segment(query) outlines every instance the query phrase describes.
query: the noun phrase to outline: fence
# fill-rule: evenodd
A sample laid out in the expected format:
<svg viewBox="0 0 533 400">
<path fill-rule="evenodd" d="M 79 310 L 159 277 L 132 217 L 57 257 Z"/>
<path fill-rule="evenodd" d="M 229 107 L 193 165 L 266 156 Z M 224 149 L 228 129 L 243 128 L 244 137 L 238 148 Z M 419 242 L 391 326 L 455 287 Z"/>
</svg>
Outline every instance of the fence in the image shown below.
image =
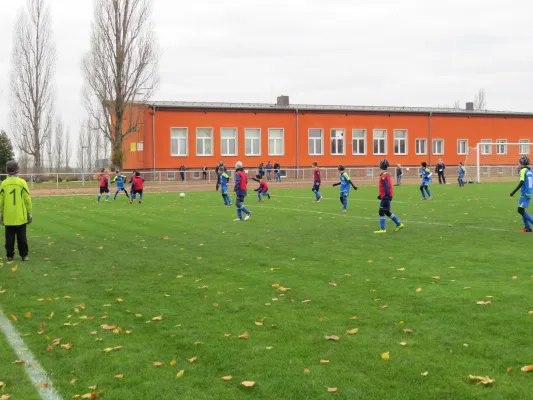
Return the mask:
<svg viewBox="0 0 533 400">
<path fill-rule="evenodd" d="M 79 172 L 62 173 L 24 174 L 18 175 L 26 180 L 31 189 L 66 189 L 93 188 L 99 185 L 98 173 L 90 172 L 83 173 Z M 140 171 L 147 186 L 163 186 L 168 187 L 197 186 L 205 184 L 213 184 L 218 180 L 214 170 L 209 170 L 205 174 L 200 170 L 170 170 L 166 171 Z M 492 166 L 480 166 L 482 180 L 508 180 L 517 177 L 518 171 L 516 166 L 509 166 L 496 165 Z M 313 182 L 313 168 L 281 168 L 280 173 L 281 182 L 300 184 Z M 356 184 L 365 184 L 373 183 L 377 180 L 381 170 L 375 167 L 349 167 L 345 170 Z M 322 180 L 326 182 L 334 182 L 339 180 L 339 171 L 335 168 L 321 168 Z M 420 167 L 402 167 L 404 180 L 413 182 L 419 178 Z M 458 166 L 448 166 L 445 171 L 447 179 L 453 182 L 457 176 Z M 467 166 L 466 180 L 475 180 L 476 167 Z M 275 171 L 271 170 L 269 175 L 267 170 L 263 178 L 275 182 Z M 250 168 L 245 170 L 248 176 L 252 177 L 258 174 L 258 168 Z M 390 167 L 389 172 L 394 180 L 396 177 L 396 167 Z M 229 170 L 227 175 L 234 176 L 234 170 Z M 127 177 L 131 176 L 131 172 L 123 172 Z M 1 179 L 5 179 L 5 175 L 0 175 Z"/>
</svg>

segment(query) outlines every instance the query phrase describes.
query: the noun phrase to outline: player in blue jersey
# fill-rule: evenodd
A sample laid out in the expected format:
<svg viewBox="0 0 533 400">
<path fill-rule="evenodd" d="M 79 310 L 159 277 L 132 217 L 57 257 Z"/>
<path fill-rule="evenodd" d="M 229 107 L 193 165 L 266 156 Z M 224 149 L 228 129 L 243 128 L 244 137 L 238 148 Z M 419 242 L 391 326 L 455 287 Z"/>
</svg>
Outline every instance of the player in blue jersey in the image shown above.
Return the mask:
<svg viewBox="0 0 533 400">
<path fill-rule="evenodd" d="M 432 198 L 430 191 L 428 187 L 432 180 L 432 174 L 430 170 L 427 166 L 427 162 L 422 162 L 421 165 L 422 169 L 421 173 L 422 181 L 420 188 L 420 191 L 423 197 L 422 200 L 427 200 L 426 196 L 426 192 L 429 199 L 430 201 Z"/>
<path fill-rule="evenodd" d="M 125 194 L 129 201 L 129 196 L 128 192 L 125 187 L 126 179 L 126 177 L 122 175 L 120 171 L 116 171 L 114 176 L 112 180 L 112 184 L 116 182 L 116 192 L 114 195 L 114 199 L 115 201 L 118 195 L 121 191 L 125 193 Z"/>
<path fill-rule="evenodd" d="M 224 205 L 226 206 L 230 206 L 232 205 L 231 200 L 228 194 L 228 183 L 230 178 L 228 174 L 223 170 L 222 169 L 222 173 L 219 174 L 219 179 L 222 197 L 224 201 Z"/>
<path fill-rule="evenodd" d="M 348 200 L 347 199 L 349 195 L 350 191 L 350 186 L 357 190 L 357 187 L 354 185 L 349 176 L 345 171 L 344 165 L 339 165 L 338 170 L 340 173 L 340 182 L 333 184 L 334 187 L 340 185 L 340 201 L 343 206 L 343 212 L 347 211 Z"/>
<path fill-rule="evenodd" d="M 520 232 L 532 232 L 531 225 L 533 222 L 533 217 L 525 211 L 529 207 L 533 193 L 533 174 L 529 167 L 530 161 L 527 156 L 522 156 L 519 160 L 521 169 L 520 172 L 520 183 L 510 195 L 512 198 L 518 190 L 521 190 L 521 195 L 518 204 L 518 213 L 523 217 L 524 227 Z"/>
<path fill-rule="evenodd" d="M 466 170 L 462 162 L 459 163 L 458 172 L 458 178 L 459 188 L 461 188 L 465 186 L 464 179 L 466 172 Z"/>
</svg>

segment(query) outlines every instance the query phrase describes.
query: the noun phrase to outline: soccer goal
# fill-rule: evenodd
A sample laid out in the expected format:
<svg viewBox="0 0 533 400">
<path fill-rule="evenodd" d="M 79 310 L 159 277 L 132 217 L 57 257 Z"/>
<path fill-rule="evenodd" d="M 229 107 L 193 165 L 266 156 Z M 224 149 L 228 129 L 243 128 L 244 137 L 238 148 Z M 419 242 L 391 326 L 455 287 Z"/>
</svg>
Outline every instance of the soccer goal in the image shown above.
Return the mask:
<svg viewBox="0 0 533 400">
<path fill-rule="evenodd" d="M 517 179 L 519 171 L 519 160 L 522 155 L 530 156 L 532 143 L 528 141 L 522 141 L 519 143 L 508 143 L 502 139 L 495 142 L 483 141 L 479 143 L 475 147 L 468 149 L 468 153 L 465 160 L 465 167 L 467 171 L 467 179 L 470 180 L 475 177 L 476 182 L 489 181 L 510 180 Z"/>
</svg>

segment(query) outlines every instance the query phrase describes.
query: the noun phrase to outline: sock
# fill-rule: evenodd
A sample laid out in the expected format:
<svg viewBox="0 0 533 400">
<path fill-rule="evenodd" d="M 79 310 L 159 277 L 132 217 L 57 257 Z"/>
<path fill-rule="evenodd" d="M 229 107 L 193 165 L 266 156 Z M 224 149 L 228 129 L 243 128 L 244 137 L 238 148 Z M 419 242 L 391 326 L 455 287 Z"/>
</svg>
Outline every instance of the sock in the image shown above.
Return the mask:
<svg viewBox="0 0 533 400">
<path fill-rule="evenodd" d="M 391 214 L 390 217 L 394 223 L 398 226 L 402 223 L 401 222 L 395 214 Z"/>
<path fill-rule="evenodd" d="M 380 216 L 380 226 L 381 230 L 385 230 L 386 220 L 387 219 L 383 216 Z"/>
<path fill-rule="evenodd" d="M 424 199 L 426 197 L 424 192 L 424 188 L 420 188 L 420 191 Z"/>
<path fill-rule="evenodd" d="M 261 200 L 261 195 L 262 194 L 258 193 L 258 198 L 260 202 Z"/>
<path fill-rule="evenodd" d="M 241 206 L 243 212 L 247 214 L 248 215 L 250 215 L 250 211 L 246 208 L 247 207 Z"/>
<path fill-rule="evenodd" d="M 127 196 L 129 199 L 129 196 L 127 191 L 125 191 L 126 198 Z"/>
<path fill-rule="evenodd" d="M 426 189 L 426 190 L 428 197 L 431 197 L 431 194 L 429 188 Z"/>
<path fill-rule="evenodd" d="M 101 198 L 101 196 L 100 194 L 97 198 L 97 202 L 100 202 Z"/>
<path fill-rule="evenodd" d="M 144 200 L 143 199 L 143 195 L 141 192 L 140 197 L 140 201 Z"/>
<path fill-rule="evenodd" d="M 106 194 L 106 201 L 108 201 L 110 197 L 110 195 L 108 194 Z"/>
<path fill-rule="evenodd" d="M 233 204 L 231 202 L 231 200 L 228 194 L 225 194 L 225 197 L 228 205 L 229 205 Z"/>
<path fill-rule="evenodd" d="M 242 219 L 242 209 L 241 211 L 242 205 L 240 209 L 238 206 L 237 211 L 237 215 L 239 219 Z"/>
<path fill-rule="evenodd" d="M 347 202 L 347 197 L 343 197 L 343 209 L 346 210 L 347 208 L 348 200 Z"/>
<path fill-rule="evenodd" d="M 119 192 L 120 191 L 116 191 L 116 193 L 114 195 L 114 200 L 116 200 L 117 196 Z"/>
<path fill-rule="evenodd" d="M 530 223 L 532 223 L 533 225 L 533 218 L 530 214 L 526 212 L 523 216 L 524 221 L 525 225 L 527 228 L 531 228 Z"/>
<path fill-rule="evenodd" d="M 131 196 L 131 201 L 134 201 L 136 197 L 135 193 L 134 195 L 133 193 Z"/>
</svg>

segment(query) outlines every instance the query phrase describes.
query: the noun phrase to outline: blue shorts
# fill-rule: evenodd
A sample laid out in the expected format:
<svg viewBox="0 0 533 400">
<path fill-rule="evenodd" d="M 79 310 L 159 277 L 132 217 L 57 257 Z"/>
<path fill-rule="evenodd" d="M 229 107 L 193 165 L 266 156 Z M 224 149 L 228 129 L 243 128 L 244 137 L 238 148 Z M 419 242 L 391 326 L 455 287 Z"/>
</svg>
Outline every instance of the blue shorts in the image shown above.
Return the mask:
<svg viewBox="0 0 533 400">
<path fill-rule="evenodd" d="M 228 188 L 227 186 L 223 187 L 225 186 L 221 187 L 221 193 L 222 195 L 226 195 L 228 192 Z"/>
<path fill-rule="evenodd" d="M 427 186 L 431 184 L 431 181 L 427 181 L 425 180 L 423 181 L 422 182 L 422 186 Z"/>
<path fill-rule="evenodd" d="M 117 193 L 119 191 L 126 191 L 125 187 L 117 187 L 116 189 Z"/>
<path fill-rule="evenodd" d="M 348 197 L 350 192 L 348 191 L 350 190 L 345 190 L 347 191 L 340 191 L 340 197 Z"/>
<path fill-rule="evenodd" d="M 531 198 L 524 197 L 520 197 L 519 201 L 518 202 L 518 207 L 521 208 L 527 209 L 529 207 L 531 200 Z"/>
<path fill-rule="evenodd" d="M 381 199 L 380 204 L 380 210 L 389 211 L 390 211 L 391 206 L 391 202 L 392 200 L 385 199 Z"/>
</svg>

